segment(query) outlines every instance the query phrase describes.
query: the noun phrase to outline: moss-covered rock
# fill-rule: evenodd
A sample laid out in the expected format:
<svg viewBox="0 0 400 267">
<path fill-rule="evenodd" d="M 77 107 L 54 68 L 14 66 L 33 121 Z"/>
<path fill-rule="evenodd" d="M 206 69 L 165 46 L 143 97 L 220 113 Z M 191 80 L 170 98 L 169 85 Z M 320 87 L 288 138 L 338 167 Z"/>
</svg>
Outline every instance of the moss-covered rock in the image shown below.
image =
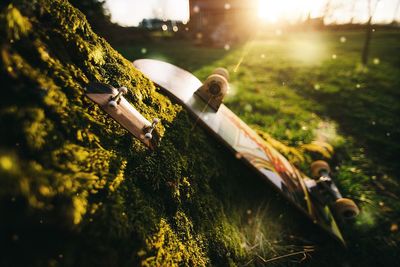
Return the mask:
<svg viewBox="0 0 400 267">
<path fill-rule="evenodd" d="M 251 226 L 248 210 L 254 198 L 260 200 L 268 191 L 220 145 L 198 128 L 192 129 L 192 122 L 184 110 L 156 91 L 154 85 L 139 72 L 104 40 L 93 33 L 83 14 L 63 0 L 42 0 L 30 1 L 16 0 L 1 2 L 0 7 L 0 73 L 2 92 L 0 112 L 0 211 L 1 221 L 0 234 L 2 249 L 1 266 L 18 265 L 41 266 L 45 265 L 90 266 L 96 265 L 113 266 L 130 265 L 159 266 L 196 265 L 246 263 L 254 250 L 246 241 L 240 229 L 241 225 Z M 149 120 L 155 117 L 162 119 L 158 129 L 162 137 L 161 145 L 154 151 L 149 150 L 102 111 L 85 96 L 85 87 L 91 80 L 129 88 L 127 99 Z M 268 224 L 251 232 L 264 236 L 269 228 Z M 277 237 L 270 233 L 271 240 Z"/>
</svg>

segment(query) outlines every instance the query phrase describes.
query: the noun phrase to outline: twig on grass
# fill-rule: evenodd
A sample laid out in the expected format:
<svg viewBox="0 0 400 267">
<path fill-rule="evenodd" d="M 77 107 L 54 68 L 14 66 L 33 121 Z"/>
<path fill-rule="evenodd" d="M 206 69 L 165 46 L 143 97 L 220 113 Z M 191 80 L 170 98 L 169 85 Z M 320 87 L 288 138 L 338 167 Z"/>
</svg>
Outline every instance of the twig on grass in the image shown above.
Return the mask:
<svg viewBox="0 0 400 267">
<path fill-rule="evenodd" d="M 307 253 L 313 252 L 315 250 L 312 248 L 308 249 L 304 249 L 304 250 L 291 253 L 275 257 L 267 260 L 265 259 L 261 256 L 260 255 L 256 255 L 257 257 L 265 263 L 269 263 L 271 262 L 280 260 L 286 258 L 298 255 L 303 255 L 302 259 L 298 262 L 300 262 L 304 261 L 307 257 Z"/>
</svg>

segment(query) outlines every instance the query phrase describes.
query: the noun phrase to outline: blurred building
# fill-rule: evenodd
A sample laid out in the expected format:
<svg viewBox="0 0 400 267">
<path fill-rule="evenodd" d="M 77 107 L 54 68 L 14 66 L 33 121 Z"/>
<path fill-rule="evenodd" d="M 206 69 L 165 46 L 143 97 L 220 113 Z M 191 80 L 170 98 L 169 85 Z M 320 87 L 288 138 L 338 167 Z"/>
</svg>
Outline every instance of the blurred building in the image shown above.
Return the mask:
<svg viewBox="0 0 400 267">
<path fill-rule="evenodd" d="M 246 39 L 253 31 L 254 27 L 257 27 L 257 16 L 258 0 L 190 0 L 190 22 L 189 26 L 191 31 L 198 42 L 216 44 L 216 45 L 236 42 L 242 39 Z"/>
<path fill-rule="evenodd" d="M 144 19 L 140 22 L 138 27 L 141 28 L 148 30 L 152 30 L 156 31 L 159 30 L 175 32 L 179 30 L 184 28 L 183 25 L 184 25 L 181 21 L 169 20 L 163 20 L 155 18 L 151 19 Z"/>
<path fill-rule="evenodd" d="M 138 27 L 150 30 L 161 30 L 163 25 L 166 23 L 163 20 L 154 18 L 155 19 L 144 19 L 140 22 Z"/>
<path fill-rule="evenodd" d="M 307 18 L 302 24 L 303 27 L 308 29 L 319 30 L 323 29 L 325 26 L 324 22 L 324 18 L 323 17 L 311 18 L 310 13 Z"/>
</svg>

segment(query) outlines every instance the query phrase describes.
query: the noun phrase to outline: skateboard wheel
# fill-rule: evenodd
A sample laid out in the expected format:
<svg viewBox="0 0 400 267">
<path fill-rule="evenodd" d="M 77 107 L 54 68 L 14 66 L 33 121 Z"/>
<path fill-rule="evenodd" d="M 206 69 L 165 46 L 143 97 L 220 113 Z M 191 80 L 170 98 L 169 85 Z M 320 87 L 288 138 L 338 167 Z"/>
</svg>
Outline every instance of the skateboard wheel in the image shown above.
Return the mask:
<svg viewBox="0 0 400 267">
<path fill-rule="evenodd" d="M 158 124 L 159 123 L 159 119 L 158 118 L 154 118 L 153 120 L 153 124 Z"/>
<path fill-rule="evenodd" d="M 152 139 L 152 134 L 149 132 L 145 134 L 145 138 L 148 139 Z"/>
<path fill-rule="evenodd" d="M 108 106 L 112 108 L 117 108 L 118 104 L 117 101 L 113 100 L 112 100 L 108 102 Z"/>
<path fill-rule="evenodd" d="M 229 80 L 229 74 L 228 70 L 222 67 L 218 67 L 220 68 L 216 68 L 213 72 L 212 74 L 215 74 L 223 76 L 226 80 Z"/>
<path fill-rule="evenodd" d="M 126 87 L 120 87 L 118 90 L 120 93 L 125 94 L 129 91 L 128 90 Z"/>
<path fill-rule="evenodd" d="M 312 177 L 318 179 L 321 175 L 321 171 L 324 171 L 330 173 L 330 168 L 329 164 L 325 161 L 321 160 L 316 160 L 318 161 L 314 161 L 311 165 L 311 171 Z"/>
<path fill-rule="evenodd" d="M 222 76 L 218 74 L 213 74 L 208 77 L 204 83 L 204 86 L 207 92 L 215 98 L 220 98 L 222 99 L 226 94 L 228 90 L 228 85 L 229 87 L 227 80 Z"/>
<path fill-rule="evenodd" d="M 345 198 L 340 198 L 336 200 L 334 207 L 337 213 L 340 217 L 341 218 L 347 220 L 355 218 L 359 213 L 359 209 L 352 199 Z"/>
</svg>

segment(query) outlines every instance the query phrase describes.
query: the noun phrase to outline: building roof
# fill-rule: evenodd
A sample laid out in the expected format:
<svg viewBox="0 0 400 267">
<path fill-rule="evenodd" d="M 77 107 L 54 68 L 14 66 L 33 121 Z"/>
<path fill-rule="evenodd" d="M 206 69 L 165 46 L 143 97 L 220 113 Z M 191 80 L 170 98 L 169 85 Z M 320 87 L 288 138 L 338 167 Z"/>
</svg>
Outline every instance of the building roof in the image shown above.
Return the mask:
<svg viewBox="0 0 400 267">
<path fill-rule="evenodd" d="M 229 9 L 233 9 L 242 8 L 240 9 L 256 8 L 258 4 L 258 0 L 190 0 L 190 5 L 192 8 L 196 6 L 201 9 Z"/>
</svg>

